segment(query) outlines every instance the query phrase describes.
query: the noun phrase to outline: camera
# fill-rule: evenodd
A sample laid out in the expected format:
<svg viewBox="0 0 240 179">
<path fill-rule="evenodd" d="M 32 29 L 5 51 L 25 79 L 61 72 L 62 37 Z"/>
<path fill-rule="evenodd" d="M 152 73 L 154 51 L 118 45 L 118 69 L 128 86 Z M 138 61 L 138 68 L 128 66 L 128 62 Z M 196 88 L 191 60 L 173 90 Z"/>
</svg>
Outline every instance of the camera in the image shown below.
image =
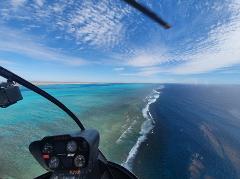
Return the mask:
<svg viewBox="0 0 240 179">
<path fill-rule="evenodd" d="M 14 84 L 14 82 L 8 81 L 6 82 L 4 82 L 0 83 L 0 106 L 1 108 L 5 108 L 13 104 L 14 104 L 23 99 L 23 98 L 20 91 L 19 87 Z"/>
</svg>

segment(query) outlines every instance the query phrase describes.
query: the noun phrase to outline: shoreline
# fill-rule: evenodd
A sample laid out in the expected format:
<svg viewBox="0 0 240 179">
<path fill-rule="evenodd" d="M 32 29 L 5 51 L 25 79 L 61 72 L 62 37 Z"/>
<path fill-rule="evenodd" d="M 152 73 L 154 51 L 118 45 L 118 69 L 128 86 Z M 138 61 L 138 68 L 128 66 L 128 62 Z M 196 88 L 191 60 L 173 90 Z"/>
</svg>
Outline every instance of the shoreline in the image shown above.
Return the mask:
<svg viewBox="0 0 240 179">
<path fill-rule="evenodd" d="M 190 84 L 184 83 L 165 83 L 149 82 L 150 83 L 144 82 L 84 82 L 72 81 L 68 82 L 56 81 L 29 81 L 35 85 L 43 86 L 44 85 L 61 85 L 70 84 L 74 85 L 81 84 L 152 84 L 173 85 L 192 85 L 197 86 L 195 85 L 202 86 L 220 86 L 224 85 L 236 86 L 240 86 L 240 84 L 210 84 L 212 85 L 206 84 L 194 84 L 188 83 Z"/>
<path fill-rule="evenodd" d="M 139 134 L 139 137 L 138 137 L 136 142 L 129 152 L 127 158 L 121 165 L 130 170 L 131 171 L 133 170 L 136 157 L 139 153 L 139 149 L 141 148 L 143 143 L 148 139 L 148 136 L 154 128 L 155 126 L 155 122 L 150 112 L 150 108 L 151 104 L 154 104 L 159 99 L 160 95 L 161 92 L 157 90 L 164 88 L 163 87 L 159 87 L 159 88 L 153 90 L 145 99 L 147 100 L 147 104 L 146 105 L 142 110 L 142 114 L 145 119 L 142 124 L 141 127 Z"/>
<path fill-rule="evenodd" d="M 148 83 L 144 82 L 146 83 L 142 82 L 144 83 L 138 82 L 84 82 L 72 81 L 68 82 L 56 81 L 29 81 L 35 85 L 57 85 L 72 84 L 160 84 L 158 83 Z"/>
<path fill-rule="evenodd" d="M 168 125 L 163 122 L 165 121 L 161 121 L 159 115 L 157 115 L 159 104 L 162 103 L 162 96 L 164 92 L 165 85 L 162 85 L 161 87 L 154 89 L 156 91 L 160 93 L 159 99 L 158 97 L 155 102 L 150 105 L 149 110 L 149 114 L 152 118 L 154 122 L 154 125 L 152 130 L 146 135 L 146 139 L 142 142 L 138 149 L 138 152 L 135 157 L 134 160 L 131 171 L 136 174 L 139 178 L 171 178 L 169 174 L 164 170 L 166 162 L 166 159 L 167 161 L 169 156 L 165 151 L 168 144 L 168 137 L 166 134 L 168 133 L 167 128 Z"/>
<path fill-rule="evenodd" d="M 51 81 L 47 82 L 49 81 L 44 82 L 38 81 L 31 81 L 31 83 L 33 83 L 35 85 L 57 85 L 72 84 L 100 84 L 102 83 L 92 82 L 55 82 Z"/>
</svg>

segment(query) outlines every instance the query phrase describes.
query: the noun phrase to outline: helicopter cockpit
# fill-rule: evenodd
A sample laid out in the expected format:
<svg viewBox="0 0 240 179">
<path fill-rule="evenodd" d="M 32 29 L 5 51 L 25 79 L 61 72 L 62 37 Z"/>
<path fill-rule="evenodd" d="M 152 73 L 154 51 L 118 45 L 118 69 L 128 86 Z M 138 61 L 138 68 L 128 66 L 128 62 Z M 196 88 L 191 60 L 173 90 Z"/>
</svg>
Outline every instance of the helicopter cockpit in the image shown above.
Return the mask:
<svg viewBox="0 0 240 179">
<path fill-rule="evenodd" d="M 38 163 L 48 172 L 36 178 L 41 179 L 94 179 L 133 179 L 137 178 L 134 174 L 122 166 L 107 160 L 99 149 L 100 137 L 98 131 L 94 129 L 85 129 L 83 125 L 76 115 L 62 103 L 45 91 L 6 69 L 0 66 L 0 75 L 8 81 L 0 84 L 0 108 L 6 108 L 14 104 L 23 99 L 18 84 L 27 88 L 45 98 L 57 106 L 71 117 L 79 127 L 82 130 L 76 135 L 66 134 L 54 136 L 47 136 L 40 140 L 32 142 L 29 146 L 29 151 L 38 162 Z M 134 0 L 124 0 L 124 2 L 142 13 L 166 29 L 170 29 L 170 25 L 160 18 L 158 15 Z"/>
<path fill-rule="evenodd" d="M 54 136 L 47 136 L 40 140 L 32 142 L 29 146 L 29 151 L 42 167 L 48 172 L 36 178 L 40 179 L 78 179 L 83 179 L 87 178 L 92 179 L 112 179 L 129 178 L 133 179 L 138 177 L 123 167 L 106 159 L 99 149 L 100 136 L 97 130 L 93 129 L 85 129 L 79 119 L 63 104 L 55 98 L 43 90 L 20 77 L 4 68 L 0 66 L 0 75 L 9 81 L 0 84 L 0 107 L 5 108 L 14 104 L 23 99 L 19 87 L 16 83 L 20 84 L 44 97 L 55 104 L 69 115 L 77 124 L 80 128 L 81 132 L 75 135 L 66 134 Z"/>
</svg>

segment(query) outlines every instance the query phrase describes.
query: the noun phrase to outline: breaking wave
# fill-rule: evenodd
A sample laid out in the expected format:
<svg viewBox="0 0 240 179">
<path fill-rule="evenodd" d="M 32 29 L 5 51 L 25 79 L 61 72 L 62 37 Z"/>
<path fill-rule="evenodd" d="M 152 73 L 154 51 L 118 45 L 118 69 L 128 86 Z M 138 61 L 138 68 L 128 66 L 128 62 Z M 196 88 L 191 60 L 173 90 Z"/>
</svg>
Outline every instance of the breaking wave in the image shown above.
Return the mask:
<svg viewBox="0 0 240 179">
<path fill-rule="evenodd" d="M 127 137 L 127 134 L 131 133 L 132 130 L 134 126 L 137 122 L 135 119 L 131 124 L 121 135 L 116 141 L 117 144 L 121 143 L 123 140 L 123 139 Z"/>
<path fill-rule="evenodd" d="M 149 110 L 150 105 L 156 102 L 160 95 L 160 92 L 156 90 L 153 90 L 153 91 L 150 95 L 146 97 L 147 104 L 146 105 L 142 110 L 142 112 L 143 116 L 146 120 L 142 123 L 140 133 L 139 131 L 140 136 L 138 137 L 137 141 L 130 151 L 127 158 L 125 162 L 121 163 L 123 164 L 121 165 L 130 170 L 132 170 L 133 162 L 135 158 L 139 148 L 143 142 L 147 139 L 147 135 L 151 132 L 154 127 L 155 122 L 154 121 L 152 116 Z M 159 90 L 163 88 L 163 86 L 159 89 Z"/>
</svg>

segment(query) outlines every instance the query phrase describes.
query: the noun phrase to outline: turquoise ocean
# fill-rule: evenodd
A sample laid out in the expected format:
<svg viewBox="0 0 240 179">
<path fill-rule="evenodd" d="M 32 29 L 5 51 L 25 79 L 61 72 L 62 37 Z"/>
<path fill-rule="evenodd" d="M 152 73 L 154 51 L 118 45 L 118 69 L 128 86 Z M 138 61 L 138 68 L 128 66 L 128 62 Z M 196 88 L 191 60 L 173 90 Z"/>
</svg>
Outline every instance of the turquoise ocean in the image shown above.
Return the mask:
<svg viewBox="0 0 240 179">
<path fill-rule="evenodd" d="M 108 159 L 123 165 L 131 169 L 133 160 L 137 152 L 139 145 L 145 140 L 146 136 L 153 128 L 153 121 L 148 115 L 149 104 L 159 96 L 154 89 L 162 87 L 159 85 L 133 84 L 75 84 L 73 85 L 46 85 L 40 87 L 48 92 L 65 104 L 79 117 L 86 128 L 96 128 L 100 133 L 100 148 Z M 42 138 L 46 136 L 61 134 L 75 133 L 79 132 L 77 125 L 63 112 L 50 102 L 26 88 L 21 88 L 22 94 L 24 99 L 16 104 L 8 108 L 0 110 L 0 178 L 16 178 L 25 179 L 35 177 L 45 172 L 33 158 L 29 152 L 28 147 L 31 142 Z"/>
<path fill-rule="evenodd" d="M 240 178 L 240 85 L 215 85 L 145 84 L 83 84 L 81 85 L 50 85 L 40 86 L 65 104 L 79 117 L 86 128 L 96 128 L 100 133 L 100 148 L 107 158 L 112 161 L 120 164 L 134 172 L 141 179 L 171 179 L 177 178 L 184 179 L 188 178 L 199 179 L 236 179 Z M 76 133 L 80 131 L 77 126 L 67 115 L 45 99 L 24 88 L 20 88 L 25 99 L 6 109 L 0 109 L 0 178 L 7 179 L 26 179 L 35 177 L 45 172 L 29 153 L 28 146 L 32 141 L 41 139 L 45 136 L 61 134 Z"/>
</svg>

